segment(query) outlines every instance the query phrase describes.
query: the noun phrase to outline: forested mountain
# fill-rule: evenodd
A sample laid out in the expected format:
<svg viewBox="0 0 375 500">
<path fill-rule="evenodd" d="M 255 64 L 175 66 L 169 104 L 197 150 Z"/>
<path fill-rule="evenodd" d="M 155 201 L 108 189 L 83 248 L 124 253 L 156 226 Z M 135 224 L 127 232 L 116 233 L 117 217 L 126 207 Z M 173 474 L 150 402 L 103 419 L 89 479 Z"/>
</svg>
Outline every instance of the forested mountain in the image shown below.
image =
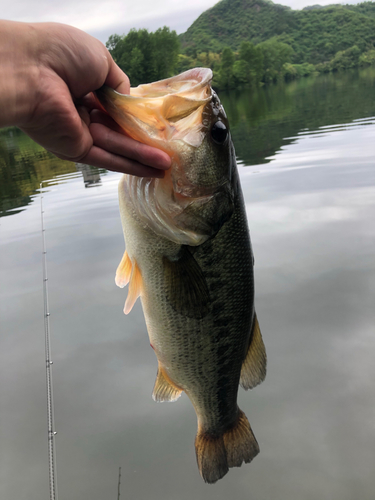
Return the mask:
<svg viewBox="0 0 375 500">
<path fill-rule="evenodd" d="M 350 4 L 342 5 L 332 4 L 325 6 L 317 5 L 319 4 L 306 7 L 301 10 L 321 9 L 335 7 L 341 7 L 350 10 L 375 18 L 375 3 L 372 1 L 366 1 L 359 4 Z"/>
<path fill-rule="evenodd" d="M 332 5 L 327 7 L 313 6 L 300 11 L 264 0 L 222 0 L 213 7 L 202 14 L 180 38 L 182 50 L 185 54 L 195 57 L 198 52 L 221 52 L 225 46 L 237 51 L 242 41 L 251 41 L 254 45 L 273 38 L 277 41 L 286 43 L 293 48 L 292 62 L 298 64 L 306 62 L 316 64 L 331 60 L 338 53 L 356 45 L 361 53 L 375 46 L 375 2 L 366 2 L 356 5 Z"/>
<path fill-rule="evenodd" d="M 255 44 L 269 39 L 287 30 L 292 18 L 292 10 L 288 7 L 276 4 L 268 0 L 222 0 L 211 8 L 201 14 L 180 38 L 182 49 L 189 55 L 194 55 L 194 51 L 203 52 L 220 52 L 225 47 L 231 47 L 234 51 L 238 49 L 242 41 L 247 40 Z"/>
<path fill-rule="evenodd" d="M 375 45 L 375 18 L 339 6 L 321 9 L 316 9 L 308 11 L 293 11 L 293 21 L 285 32 L 278 37 L 278 41 L 288 43 L 295 51 L 293 62 L 298 63 L 308 62 L 314 64 L 322 63 L 331 59 L 339 51 L 346 50 L 356 45 L 361 53 Z"/>
<path fill-rule="evenodd" d="M 332 5 L 324 7 L 316 4 L 299 11 L 265 0 L 222 0 L 213 7 L 205 12 L 180 36 L 165 26 L 150 34 L 147 30 L 132 30 L 126 35 L 111 35 L 106 45 L 117 63 L 128 75 L 133 85 L 164 78 L 196 66 L 209 66 L 214 72 L 214 88 L 227 89 L 248 85 L 257 86 L 283 80 L 290 80 L 318 72 L 325 73 L 375 64 L 375 2 L 365 2 L 355 5 Z"/>
</svg>

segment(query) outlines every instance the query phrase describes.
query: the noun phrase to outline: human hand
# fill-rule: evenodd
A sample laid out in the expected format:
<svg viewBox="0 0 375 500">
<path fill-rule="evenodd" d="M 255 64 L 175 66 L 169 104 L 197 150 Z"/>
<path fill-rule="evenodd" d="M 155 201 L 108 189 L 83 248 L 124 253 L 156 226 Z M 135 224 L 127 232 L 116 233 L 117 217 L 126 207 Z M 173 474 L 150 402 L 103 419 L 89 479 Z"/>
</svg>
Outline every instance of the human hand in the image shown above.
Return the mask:
<svg viewBox="0 0 375 500">
<path fill-rule="evenodd" d="M 60 158 L 139 176 L 162 177 L 170 165 L 170 158 L 166 153 L 125 136 L 116 123 L 100 108 L 92 92 L 105 84 L 122 93 L 129 93 L 130 86 L 128 78 L 113 61 L 108 51 L 100 41 L 73 27 L 54 23 L 39 23 L 31 24 L 0 21 L 0 61 L 2 68 L 0 79 L 0 107 L 5 111 L 0 118 L 0 126 L 17 125 L 34 140 Z"/>
</svg>

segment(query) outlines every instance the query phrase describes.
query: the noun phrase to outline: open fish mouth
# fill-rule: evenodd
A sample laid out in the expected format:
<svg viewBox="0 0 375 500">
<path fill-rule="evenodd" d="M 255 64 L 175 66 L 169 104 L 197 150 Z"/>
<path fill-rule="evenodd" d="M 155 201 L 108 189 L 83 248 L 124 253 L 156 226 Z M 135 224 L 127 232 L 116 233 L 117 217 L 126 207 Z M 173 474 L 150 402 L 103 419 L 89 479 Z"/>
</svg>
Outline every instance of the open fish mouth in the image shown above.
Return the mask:
<svg viewBox="0 0 375 500">
<path fill-rule="evenodd" d="M 202 122 L 202 114 L 204 107 L 212 98 L 212 92 L 210 84 L 212 77 L 212 71 L 207 68 L 196 68 L 171 78 L 129 89 L 131 95 L 123 95 L 108 87 L 104 86 L 97 90 L 96 94 L 100 102 L 106 110 L 125 131 L 131 137 L 141 142 L 157 147 L 171 154 L 168 144 L 171 140 L 182 140 L 193 146 L 197 146 L 203 141 L 206 124 Z"/>
</svg>

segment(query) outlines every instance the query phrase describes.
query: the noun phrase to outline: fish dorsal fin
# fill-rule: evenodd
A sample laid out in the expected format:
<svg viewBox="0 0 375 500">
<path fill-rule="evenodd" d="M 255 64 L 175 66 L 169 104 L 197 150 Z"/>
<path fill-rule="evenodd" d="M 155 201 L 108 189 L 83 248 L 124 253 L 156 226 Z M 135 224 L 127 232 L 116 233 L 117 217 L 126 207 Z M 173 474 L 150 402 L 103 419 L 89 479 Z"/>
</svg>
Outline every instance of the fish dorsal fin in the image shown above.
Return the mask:
<svg viewBox="0 0 375 500">
<path fill-rule="evenodd" d="M 134 258 L 131 262 L 129 258 L 131 269 L 131 273 L 129 281 L 129 285 L 128 294 L 125 304 L 124 309 L 124 313 L 127 314 L 131 311 L 137 299 L 141 294 L 142 288 L 142 277 L 139 268 L 135 259 Z M 129 265 L 127 262 L 126 266 L 128 267 Z"/>
<path fill-rule="evenodd" d="M 156 402 L 173 402 L 177 400 L 181 396 L 182 390 L 175 386 L 166 375 L 165 371 L 159 362 L 157 376 L 152 396 Z"/>
<path fill-rule="evenodd" d="M 203 273 L 199 265 L 187 248 L 182 246 L 177 259 L 172 261 L 165 257 L 163 259 L 165 285 L 166 289 L 166 295 L 174 310 L 182 315 L 190 318 L 201 319 L 209 312 L 209 293 L 206 281 Z"/>
<path fill-rule="evenodd" d="M 131 261 L 127 253 L 127 251 L 125 251 L 116 271 L 115 281 L 116 285 L 122 288 L 127 285 L 131 277 L 132 265 Z"/>
<path fill-rule="evenodd" d="M 252 330 L 252 334 L 247 354 L 242 366 L 240 380 L 240 385 L 245 389 L 251 389 L 262 382 L 266 375 L 266 365 L 267 361 L 265 347 L 262 338 L 256 314 L 254 312 L 254 317 Z"/>
</svg>

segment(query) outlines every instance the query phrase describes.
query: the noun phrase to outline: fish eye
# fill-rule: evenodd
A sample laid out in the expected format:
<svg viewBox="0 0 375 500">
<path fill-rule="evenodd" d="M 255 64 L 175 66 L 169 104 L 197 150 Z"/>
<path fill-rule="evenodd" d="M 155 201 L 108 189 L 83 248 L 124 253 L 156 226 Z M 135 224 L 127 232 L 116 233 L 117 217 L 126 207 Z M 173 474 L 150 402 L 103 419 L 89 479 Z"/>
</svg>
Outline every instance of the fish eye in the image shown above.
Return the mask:
<svg viewBox="0 0 375 500">
<path fill-rule="evenodd" d="M 211 136 L 214 141 L 218 144 L 223 144 L 228 136 L 228 132 L 227 128 L 223 122 L 219 120 L 219 121 L 215 122 L 212 127 L 211 130 Z"/>
</svg>

